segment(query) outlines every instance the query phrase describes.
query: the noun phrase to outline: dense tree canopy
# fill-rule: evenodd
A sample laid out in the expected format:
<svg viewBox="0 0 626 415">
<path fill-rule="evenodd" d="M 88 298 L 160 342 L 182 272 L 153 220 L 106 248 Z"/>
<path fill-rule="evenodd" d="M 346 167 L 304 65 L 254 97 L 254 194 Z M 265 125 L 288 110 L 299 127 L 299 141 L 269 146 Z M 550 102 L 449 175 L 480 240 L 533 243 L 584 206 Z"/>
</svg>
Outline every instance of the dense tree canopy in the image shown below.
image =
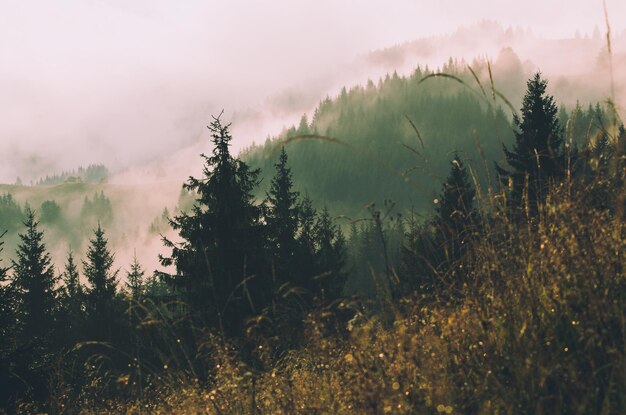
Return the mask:
<svg viewBox="0 0 626 415">
<path fill-rule="evenodd" d="M 435 72 L 418 67 L 410 76 L 388 75 L 378 82 L 343 90 L 333 99 L 329 97 L 321 101 L 311 117 L 304 116 L 299 123 L 258 147 L 253 147 L 242 153 L 241 157 L 252 166 L 261 168 L 260 195 L 268 189 L 279 146 L 285 145 L 293 175 L 293 189 L 308 194 L 318 208 L 326 205 L 333 215 L 345 215 L 355 218 L 368 217 L 367 206 L 373 202 L 380 206 L 388 199 L 395 201 L 397 211 L 416 210 L 422 213 L 432 212 L 434 195 L 438 190 L 438 184 L 446 175 L 450 153 L 455 150 L 469 163 L 476 167 L 477 177 L 485 188 L 488 180 L 482 159 L 499 161 L 503 158 L 501 143 L 510 144 L 514 137 L 507 114 L 497 105 L 489 104 L 471 89 L 476 84 L 467 66 L 452 62 L 442 68 L 441 72 L 452 73 L 465 81 L 468 87 L 441 77 L 429 77 Z"/>
</svg>

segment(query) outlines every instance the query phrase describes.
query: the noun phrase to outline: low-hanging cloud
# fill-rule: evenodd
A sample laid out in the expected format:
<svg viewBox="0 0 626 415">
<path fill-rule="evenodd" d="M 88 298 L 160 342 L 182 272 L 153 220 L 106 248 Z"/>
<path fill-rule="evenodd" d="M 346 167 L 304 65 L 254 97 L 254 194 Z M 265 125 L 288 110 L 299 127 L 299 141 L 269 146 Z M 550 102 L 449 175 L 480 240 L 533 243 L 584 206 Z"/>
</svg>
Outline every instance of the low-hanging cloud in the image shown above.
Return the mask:
<svg viewBox="0 0 626 415">
<path fill-rule="evenodd" d="M 208 151 L 206 125 L 210 116 L 225 110 L 224 119 L 232 125 L 234 151 L 265 140 L 313 109 L 326 94 L 335 95 L 341 87 L 367 82 L 393 71 L 408 73 L 419 64 L 436 68 L 453 56 L 471 62 L 476 56 L 492 60 L 496 84 L 518 68 L 518 58 L 527 72 L 539 68 L 549 77 L 551 90 L 560 101 L 570 104 L 578 98 L 604 100 L 610 92 L 608 88 L 604 16 L 601 1 L 442 1 L 400 0 L 390 4 L 380 1 L 286 1 L 261 2 L 238 0 L 227 2 L 144 0 L 61 0 L 57 2 L 4 0 L 0 12 L 0 182 L 12 182 L 20 175 L 25 183 L 51 173 L 94 163 L 104 163 L 115 173 L 102 188 L 116 205 L 114 217 L 106 232 L 117 254 L 116 267 L 126 268 L 135 252 L 149 272 L 159 267 L 156 254 L 165 252 L 158 235 L 147 230 L 166 206 L 174 214 L 181 184 L 188 176 L 201 174 L 202 161 L 197 154 Z M 614 65 L 626 69 L 626 2 L 607 0 L 614 38 Z M 626 104 L 624 71 L 616 71 L 616 94 Z M 55 243 L 54 258 L 60 268 L 67 245 Z M 558 41 L 554 39 L 575 38 L 577 33 L 589 42 Z M 73 248 L 81 256 L 86 248 L 86 240 Z M 16 194 L 23 205 L 27 196 Z M 83 199 L 74 201 L 76 211 Z M 523 79 L 516 94 L 523 91 Z"/>
<path fill-rule="evenodd" d="M 527 27 L 542 36 L 559 37 L 579 31 L 590 34 L 595 26 L 603 28 L 603 13 L 600 1 L 465 1 L 368 1 L 286 1 L 261 2 L 240 0 L 226 2 L 146 0 L 62 0 L 57 2 L 4 0 L 0 12 L 0 148 L 0 182 L 11 182 L 21 175 L 25 182 L 55 171 L 102 161 L 114 171 L 146 162 L 193 144 L 203 133 L 208 116 L 225 108 L 230 114 L 261 111 L 265 117 L 247 129 L 238 147 L 262 140 L 293 114 L 280 109 L 281 99 L 269 99 L 275 92 L 291 88 L 298 99 L 292 110 L 301 112 L 327 89 L 349 80 L 349 68 L 355 56 L 419 37 L 441 34 L 483 18 L 496 19 L 507 25 Z M 624 29 L 626 4 L 618 0 L 606 0 L 616 33 Z M 279 115 L 274 121 L 266 119 L 273 114 Z"/>
</svg>

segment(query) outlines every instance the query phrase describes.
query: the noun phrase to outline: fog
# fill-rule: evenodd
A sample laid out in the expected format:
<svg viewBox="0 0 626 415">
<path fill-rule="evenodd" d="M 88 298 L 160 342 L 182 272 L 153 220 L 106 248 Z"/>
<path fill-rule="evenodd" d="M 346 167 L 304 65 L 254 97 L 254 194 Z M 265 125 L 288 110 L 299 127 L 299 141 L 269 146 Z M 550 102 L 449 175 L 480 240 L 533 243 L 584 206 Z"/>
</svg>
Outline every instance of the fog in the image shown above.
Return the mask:
<svg viewBox="0 0 626 415">
<path fill-rule="evenodd" d="M 446 34 L 488 18 L 548 39 L 573 37 L 576 32 L 591 35 L 596 27 L 605 32 L 602 1 L 452 1 L 399 0 L 392 3 L 380 1 L 231 1 L 227 2 L 143 0 L 66 0 L 54 1 L 2 0 L 0 7 L 0 131 L 0 182 L 13 182 L 19 175 L 25 183 L 50 173 L 99 162 L 118 172 L 163 158 L 177 151 L 192 148 L 206 138 L 204 126 L 209 116 L 225 109 L 227 118 L 235 121 L 236 149 L 262 140 L 313 107 L 319 98 L 341 86 L 381 74 L 388 66 L 370 68 L 363 64 L 367 53 L 420 38 Z M 606 0 L 614 34 L 618 34 L 626 28 L 626 3 L 620 0 Z M 492 56 L 493 50 L 482 50 L 475 44 L 464 52 Z M 464 51 L 443 50 L 441 55 L 430 57 L 435 60 Z"/>
<path fill-rule="evenodd" d="M 476 57 L 493 61 L 495 83 L 505 80 L 510 62 L 522 62 L 526 75 L 540 68 L 550 80 L 551 91 L 562 104 L 603 100 L 610 96 L 605 34 L 606 28 L 602 0 L 463 1 L 449 0 L 346 1 L 320 0 L 235 1 L 91 0 L 28 1 L 0 0 L 0 183 L 13 183 L 19 176 L 25 185 L 43 176 L 102 162 L 115 174 L 101 188 L 114 203 L 114 219 L 107 231 L 117 254 L 117 266 L 127 268 L 134 251 L 149 271 L 158 267 L 157 253 L 164 251 L 158 235 L 147 230 L 165 206 L 174 213 L 181 184 L 186 177 L 199 174 L 202 160 L 197 154 L 209 151 L 206 125 L 211 116 L 224 111 L 224 119 L 233 123 L 233 151 L 263 142 L 314 109 L 321 98 L 338 94 L 339 88 L 375 80 L 389 72 L 410 73 L 418 64 L 436 68 L 452 57 L 471 63 Z M 618 104 L 626 104 L 626 1 L 607 0 L 614 50 L 615 94 Z M 67 245 L 54 240 L 53 254 L 57 267 L 61 266 Z M 30 200 L 31 190 L 14 188 L 15 197 L 22 205 Z M 85 195 L 81 193 L 78 201 L 68 203 L 76 211 Z M 81 256 L 88 241 L 73 247 Z M 525 88 L 521 81 L 518 90 L 508 91 L 514 97 Z"/>
</svg>

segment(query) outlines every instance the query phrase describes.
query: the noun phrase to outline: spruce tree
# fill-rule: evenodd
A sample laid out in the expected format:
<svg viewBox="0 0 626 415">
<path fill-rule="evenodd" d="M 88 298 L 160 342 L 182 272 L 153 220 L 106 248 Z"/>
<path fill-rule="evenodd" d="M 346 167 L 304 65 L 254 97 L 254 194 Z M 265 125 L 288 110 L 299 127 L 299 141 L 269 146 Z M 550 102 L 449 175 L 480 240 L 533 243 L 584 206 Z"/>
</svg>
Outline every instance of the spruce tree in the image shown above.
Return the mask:
<svg viewBox="0 0 626 415">
<path fill-rule="evenodd" d="M 135 253 L 133 257 L 133 261 L 130 267 L 130 269 L 127 273 L 126 286 L 129 291 L 132 300 L 137 301 L 141 298 L 143 294 L 144 282 L 144 278 L 145 272 L 142 268 L 138 261 Z"/>
<path fill-rule="evenodd" d="M 315 225 L 317 213 L 313 206 L 312 201 L 306 194 L 297 204 L 298 220 L 296 235 L 297 251 L 295 262 L 297 268 L 300 271 L 298 275 L 299 279 L 296 284 L 311 293 L 315 293 L 316 287 L 314 277 L 319 274 L 316 255 L 317 250 L 316 245 Z"/>
<path fill-rule="evenodd" d="M 2 258 L 0 258 L 0 361 L 9 347 L 10 340 L 13 336 L 13 328 L 15 321 L 13 313 L 14 296 L 12 286 L 8 284 L 8 273 L 9 269 L 2 266 Z M 6 232 L 2 232 L 0 235 L 0 254 L 2 254 L 3 250 L 4 241 L 1 240 Z"/>
<path fill-rule="evenodd" d="M 437 200 L 434 227 L 437 233 L 440 248 L 448 262 L 454 262 L 459 259 L 464 250 L 464 246 L 474 237 L 478 226 L 478 215 L 474 206 L 475 191 L 466 168 L 459 157 L 455 156 L 451 163 L 452 167 L 448 177 L 443 185 L 442 192 Z"/>
<path fill-rule="evenodd" d="M 113 270 L 114 256 L 109 250 L 104 231 L 99 224 L 94 233 L 94 237 L 90 239 L 90 245 L 87 252 L 87 260 L 83 262 L 84 274 L 89 284 L 85 294 L 86 304 L 86 312 L 90 331 L 95 338 L 111 339 L 117 309 L 116 298 L 116 278 L 119 270 Z"/>
<path fill-rule="evenodd" d="M 65 267 L 62 277 L 64 285 L 61 295 L 62 304 L 64 311 L 66 322 L 66 328 L 70 333 L 70 337 L 77 338 L 78 334 L 77 331 L 81 328 L 84 317 L 84 296 L 83 287 L 80 281 L 78 268 L 74 258 L 73 252 L 70 250 L 67 255 Z"/>
<path fill-rule="evenodd" d="M 15 297 L 15 333 L 11 336 L 5 363 L 0 360 L 0 401 L 8 402 L 28 399 L 43 405 L 49 398 L 48 382 L 56 352 L 60 343 L 59 338 L 61 333 L 59 329 L 59 308 L 56 287 L 57 278 L 54 273 L 51 259 L 43 242 L 43 232 L 39 231 L 34 212 L 27 206 L 25 210 L 24 233 L 19 234 L 20 242 L 17 247 L 16 258 L 12 263 L 13 272 L 11 284 Z"/>
<path fill-rule="evenodd" d="M 271 268 L 274 290 L 271 307 L 267 308 L 264 313 L 269 315 L 274 323 L 272 328 L 275 338 L 279 338 L 283 346 L 292 347 L 298 344 L 302 338 L 302 326 L 303 314 L 309 307 L 308 297 L 309 291 L 300 288 L 311 288 L 306 284 L 311 278 L 307 273 L 311 272 L 310 268 L 305 267 L 306 261 L 305 252 L 296 239 L 299 224 L 298 203 L 298 192 L 293 191 L 293 185 L 291 171 L 287 164 L 288 157 L 283 146 L 280 153 L 278 160 L 274 165 L 275 174 L 271 181 L 264 203 L 267 252 L 271 259 Z"/>
<path fill-rule="evenodd" d="M 521 118 L 515 115 L 513 121 L 515 128 L 515 142 L 511 150 L 504 146 L 504 151 L 509 169 L 502 167 L 496 163 L 496 167 L 502 184 L 510 187 L 510 199 L 514 207 L 522 206 L 524 193 L 526 193 L 531 211 L 536 211 L 537 204 L 544 200 L 549 185 L 563 177 L 566 166 L 564 150 L 564 133 L 558 118 L 558 110 L 553 97 L 546 93 L 547 81 L 542 79 L 540 73 L 536 73 L 527 83 L 527 91 L 524 97 L 521 112 Z"/>
<path fill-rule="evenodd" d="M 230 125 L 222 125 L 219 117 L 214 118 L 208 127 L 214 148 L 211 156 L 201 155 L 205 161 L 202 178 L 190 177 L 183 189 L 194 192 L 198 197 L 190 213 L 181 213 L 169 222 L 184 242 L 174 243 L 164 237 L 164 244 L 173 250 L 170 257 L 160 256 L 162 266 L 176 265 L 175 275 L 162 274 L 181 295 L 196 323 L 220 327 L 229 334 L 239 333 L 246 317 L 259 312 L 268 299 L 272 284 L 266 279 L 268 274 L 263 247 L 262 229 L 260 219 L 261 209 L 253 203 L 254 198 L 252 193 L 258 184 L 258 170 L 251 170 L 246 163 L 232 156 L 229 149 L 232 138 L 229 131 Z"/>
<path fill-rule="evenodd" d="M 38 230 L 38 223 L 35 218 L 35 213 L 28 206 L 25 211 L 26 217 L 24 224 L 26 228 L 24 233 L 19 235 L 21 241 L 16 251 L 17 259 L 13 261 L 13 279 L 12 284 L 15 288 L 17 304 L 17 316 L 19 323 L 19 332 L 22 342 L 30 342 L 48 335 L 53 330 L 58 306 L 57 301 L 57 293 L 55 287 L 57 280 L 53 268 L 50 256 L 43 242 L 43 232 Z"/>
<path fill-rule="evenodd" d="M 317 213 L 313 206 L 312 201 L 306 194 L 298 204 L 298 229 L 296 238 L 300 247 L 300 250 L 305 257 L 313 257 L 315 254 L 315 222 Z M 310 264 L 303 263 L 301 258 L 298 262 L 302 264 L 305 267 Z"/>
<path fill-rule="evenodd" d="M 274 270 L 280 282 L 294 282 L 297 286 L 300 282 L 295 274 L 301 270 L 296 262 L 298 254 L 298 248 L 296 240 L 296 234 L 298 226 L 298 193 L 292 190 L 293 184 L 290 170 L 287 166 L 287 155 L 283 147 L 280 154 L 279 161 L 275 164 L 276 174 L 271 182 L 265 203 L 266 209 L 265 222 L 266 220 L 269 249 L 274 261 Z"/>
<path fill-rule="evenodd" d="M 126 272 L 126 280 L 125 285 L 127 290 L 127 310 L 128 322 L 131 327 L 137 327 L 140 321 L 146 318 L 145 308 L 140 306 L 146 292 L 146 285 L 144 281 L 144 277 L 145 273 L 137 259 L 136 251 L 133 256 L 133 260 L 130 266 L 130 270 Z M 137 354 L 140 333 L 133 329 L 132 334 L 135 345 L 135 351 Z"/>
<path fill-rule="evenodd" d="M 64 284 L 64 293 L 67 298 L 74 298 L 78 299 L 83 293 L 83 288 L 79 280 L 79 273 L 78 268 L 75 262 L 73 252 L 70 250 L 68 253 L 64 271 L 62 277 Z"/>
<path fill-rule="evenodd" d="M 330 216 L 328 209 L 324 208 L 319 214 L 314 227 L 315 240 L 317 248 L 316 256 L 317 264 L 317 269 L 320 273 L 318 276 L 318 297 L 326 302 L 333 301 L 341 296 L 346 280 L 346 275 L 344 270 L 346 259 L 345 239 L 342 232 L 333 222 Z"/>
<path fill-rule="evenodd" d="M 451 163 L 450 172 L 444 183 L 440 194 L 436 199 L 435 215 L 433 219 L 425 222 L 419 221 L 413 216 L 409 218 L 405 244 L 402 248 L 402 274 L 401 287 L 404 291 L 430 297 L 440 288 L 453 286 L 463 274 L 459 262 L 470 248 L 472 241 L 476 240 L 480 226 L 479 216 L 474 203 L 475 190 L 466 168 L 461 159 L 456 154 Z"/>
</svg>

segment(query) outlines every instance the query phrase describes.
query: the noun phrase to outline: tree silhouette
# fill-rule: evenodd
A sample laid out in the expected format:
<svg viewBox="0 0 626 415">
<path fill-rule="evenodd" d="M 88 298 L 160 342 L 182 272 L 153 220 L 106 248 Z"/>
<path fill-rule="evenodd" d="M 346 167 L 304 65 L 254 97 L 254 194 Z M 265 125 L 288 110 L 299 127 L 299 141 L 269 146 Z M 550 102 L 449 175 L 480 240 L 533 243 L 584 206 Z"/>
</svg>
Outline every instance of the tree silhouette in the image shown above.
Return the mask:
<svg viewBox="0 0 626 415">
<path fill-rule="evenodd" d="M 70 250 L 67 255 L 65 267 L 62 277 L 64 284 L 63 290 L 61 292 L 61 302 L 65 316 L 66 329 L 71 339 L 78 339 L 78 335 L 77 331 L 81 329 L 85 317 L 84 312 L 84 288 L 79 279 L 79 273 L 77 265 L 74 259 L 73 252 Z"/>
<path fill-rule="evenodd" d="M 471 242 L 476 240 L 480 227 L 479 216 L 474 203 L 475 190 L 466 168 L 461 159 L 456 154 L 451 163 L 450 173 L 443 184 L 440 195 L 436 199 L 435 215 L 431 221 L 420 222 L 413 216 L 409 218 L 405 244 L 402 249 L 401 280 L 401 291 L 413 292 L 419 295 L 428 296 L 444 286 L 448 288 L 458 283 L 463 274 L 458 263 L 471 248 Z"/>
<path fill-rule="evenodd" d="M 289 281 L 299 285 L 302 281 L 294 274 L 299 274 L 301 270 L 296 262 L 298 258 L 298 248 L 296 240 L 296 233 L 298 229 L 298 193 L 292 190 L 293 184 L 290 170 L 287 166 L 287 155 L 283 146 L 279 157 L 279 161 L 275 164 L 276 174 L 272 180 L 265 203 L 266 209 L 265 219 L 267 227 L 267 237 L 268 249 L 273 259 L 273 271 L 276 275 L 280 283 Z"/>
<path fill-rule="evenodd" d="M 342 232 L 333 222 L 330 216 L 328 209 L 324 208 L 319 214 L 314 227 L 315 239 L 317 247 L 316 257 L 317 261 L 317 270 L 321 273 L 317 276 L 318 282 L 318 294 L 321 299 L 328 302 L 336 299 L 340 297 L 346 280 L 346 275 L 344 271 L 346 260 L 345 239 Z"/>
<path fill-rule="evenodd" d="M 8 274 L 9 269 L 2 266 L 2 260 L 0 257 L 0 361 L 10 345 L 10 339 L 13 338 L 13 328 L 15 321 L 13 310 L 15 297 L 14 296 L 13 287 L 8 282 L 9 277 Z M 6 232 L 7 231 L 0 233 L 0 255 L 3 251 L 4 241 L 1 240 Z"/>
<path fill-rule="evenodd" d="M 437 245 L 444 255 L 446 262 L 453 263 L 460 259 L 466 246 L 475 236 L 475 232 L 478 227 L 478 215 L 474 205 L 475 190 L 465 166 L 457 154 L 451 163 L 451 171 L 444 184 L 435 209 L 436 213 L 434 225 L 437 235 Z"/>
<path fill-rule="evenodd" d="M 94 233 L 94 237 L 90 239 L 90 245 L 87 252 L 87 260 L 83 262 L 84 274 L 89 284 L 85 295 L 88 324 L 94 338 L 109 339 L 113 336 L 113 326 L 116 309 L 116 278 L 119 270 L 113 270 L 114 256 L 109 250 L 104 231 L 99 224 Z"/>
<path fill-rule="evenodd" d="M 130 269 L 126 274 L 126 286 L 130 292 L 131 299 L 137 301 L 141 298 L 143 293 L 144 279 L 145 272 L 142 268 L 138 261 L 135 253 L 133 257 L 133 261 L 131 264 Z"/>
<path fill-rule="evenodd" d="M 15 302 L 14 311 L 14 321 L 8 326 L 16 331 L 9 336 L 8 358 L 6 362 L 0 362 L 0 402 L 16 401 L 21 396 L 43 404 L 48 397 L 48 381 L 58 339 L 58 307 L 56 287 L 57 278 L 55 277 L 50 257 L 43 242 L 43 232 L 38 230 L 38 223 L 35 219 L 35 213 L 26 206 L 24 225 L 26 229 L 23 234 L 19 234 L 21 242 L 17 246 L 16 259 L 12 263 L 13 272 L 11 284 Z"/>
<path fill-rule="evenodd" d="M 547 189 L 551 183 L 563 177 L 566 164 L 563 145 L 563 129 L 558 118 L 558 109 L 552 96 L 546 93 L 547 81 L 543 80 L 540 73 L 536 73 L 527 83 L 527 91 L 524 97 L 521 112 L 521 118 L 516 115 L 513 120 L 515 128 L 515 142 L 511 150 L 504 146 L 504 151 L 509 169 L 504 168 L 496 163 L 496 168 L 502 183 L 509 186 L 512 205 L 518 207 L 522 205 L 525 192 L 531 211 L 535 211 L 537 204 L 545 199 Z"/>
<path fill-rule="evenodd" d="M 39 231 L 34 211 L 26 207 L 25 233 L 19 235 L 21 242 L 18 246 L 16 254 L 18 259 L 13 262 L 14 275 L 12 283 L 15 289 L 17 304 L 17 316 L 19 323 L 19 332 L 22 342 L 29 342 L 48 335 L 54 327 L 57 308 L 57 294 L 55 286 L 57 281 L 52 265 L 50 256 L 43 242 L 43 232 Z"/>
<path fill-rule="evenodd" d="M 239 333 L 245 318 L 260 311 L 267 300 L 272 284 L 265 279 L 267 274 L 260 219 L 261 209 L 253 203 L 253 190 L 257 185 L 258 170 L 251 170 L 246 163 L 233 157 L 229 150 L 231 138 L 228 125 L 222 125 L 219 117 L 215 117 L 208 127 L 214 148 L 211 156 L 202 155 L 205 161 L 202 179 L 190 177 L 184 188 L 195 193 L 197 198 L 190 213 L 181 213 L 169 222 L 184 241 L 176 244 L 164 238 L 164 245 L 172 249 L 171 257 L 159 256 L 163 266 L 176 265 L 175 275 L 162 274 L 175 288 L 186 303 L 189 311 L 198 323 L 219 327 L 229 334 Z"/>
</svg>

